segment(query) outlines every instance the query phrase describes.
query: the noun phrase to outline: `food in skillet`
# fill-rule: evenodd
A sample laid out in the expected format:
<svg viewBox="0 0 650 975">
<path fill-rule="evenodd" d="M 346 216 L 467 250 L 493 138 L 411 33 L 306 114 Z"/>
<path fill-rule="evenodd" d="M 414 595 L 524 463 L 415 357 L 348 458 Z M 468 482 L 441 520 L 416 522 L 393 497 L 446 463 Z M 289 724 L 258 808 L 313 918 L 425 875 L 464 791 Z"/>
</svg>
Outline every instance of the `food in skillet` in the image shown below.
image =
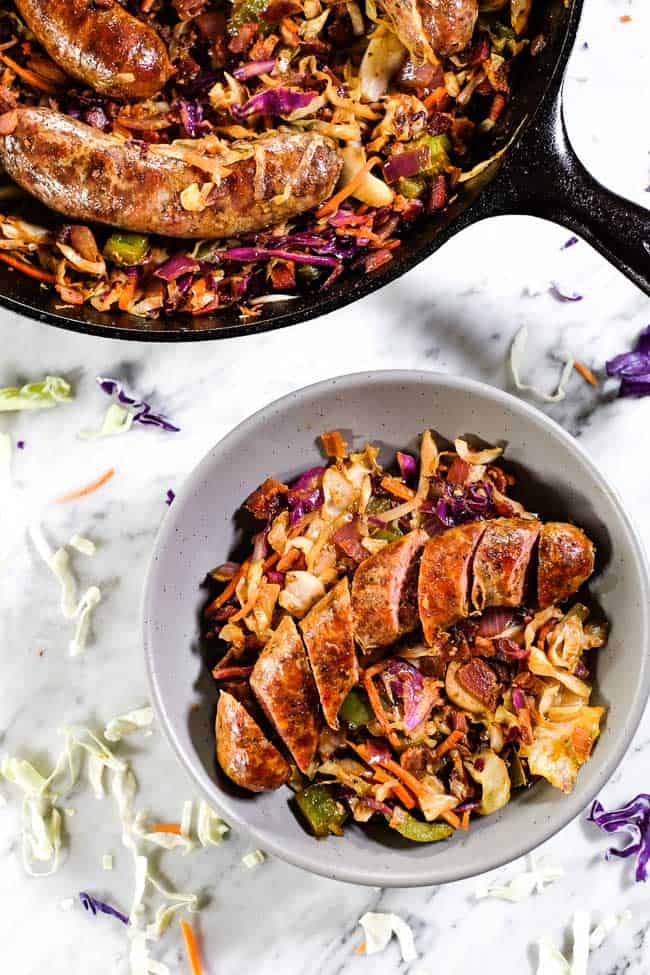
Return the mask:
<svg viewBox="0 0 650 975">
<path fill-rule="evenodd" d="M 56 289 L 63 305 L 90 304 L 101 312 L 119 310 L 150 319 L 177 312 L 201 315 L 234 304 L 243 316 L 259 314 L 263 303 L 331 286 L 344 270 L 365 274 L 391 260 L 405 230 L 416 220 L 435 219 L 458 191 L 459 186 L 491 152 L 485 140 L 510 98 L 512 62 L 530 45 L 525 35 L 531 3 L 510 0 L 234 0 L 16 0 L 0 10 L 0 161 L 6 178 L 0 188 L 0 260 Z M 29 195 L 48 207 L 47 217 L 29 202 Z"/>
<path fill-rule="evenodd" d="M 243 504 L 256 525 L 245 562 L 220 565 L 208 577 L 213 593 L 205 612 L 204 636 L 224 649 L 213 672 L 219 693 L 216 730 L 217 757 L 224 772 L 241 787 L 258 793 L 289 783 L 303 819 L 316 836 L 341 833 L 346 818 L 362 823 L 376 818 L 414 842 L 434 842 L 505 806 L 513 793 L 543 778 L 568 794 L 598 735 L 604 708 L 591 705 L 589 651 L 604 645 L 608 628 L 573 597 L 594 572 L 594 545 L 580 527 L 564 522 L 544 522 L 508 495 L 515 481 L 499 464 L 501 448 L 473 450 L 463 438 L 441 451 L 429 431 L 424 432 L 418 457 L 398 451 L 394 474 L 380 468 L 375 446 L 351 453 L 336 430 L 321 437 L 330 463 L 305 472 L 288 486 L 270 476 Z"/>
</svg>

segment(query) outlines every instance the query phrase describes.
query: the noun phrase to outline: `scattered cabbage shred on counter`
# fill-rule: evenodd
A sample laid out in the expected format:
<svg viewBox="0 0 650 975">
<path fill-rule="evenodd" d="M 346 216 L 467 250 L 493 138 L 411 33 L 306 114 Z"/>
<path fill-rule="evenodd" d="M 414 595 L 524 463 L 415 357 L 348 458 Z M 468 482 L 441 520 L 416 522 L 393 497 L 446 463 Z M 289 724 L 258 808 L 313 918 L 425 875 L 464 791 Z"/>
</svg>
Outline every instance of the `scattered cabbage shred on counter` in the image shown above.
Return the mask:
<svg viewBox="0 0 650 975">
<path fill-rule="evenodd" d="M 574 916 L 572 924 L 573 947 L 571 964 L 547 934 L 538 938 L 538 966 L 535 975 L 587 975 L 589 953 L 602 945 L 606 938 L 610 934 L 620 925 L 629 921 L 632 915 L 630 911 L 608 915 L 590 932 L 590 914 L 585 911 L 577 911 Z"/>
<path fill-rule="evenodd" d="M 542 401 L 550 403 L 562 401 L 565 397 L 567 384 L 574 366 L 573 358 L 568 358 L 564 364 L 556 390 L 553 394 L 549 394 L 534 385 L 523 383 L 521 376 L 524 365 L 528 336 L 528 328 L 524 325 L 517 332 L 511 346 L 509 356 L 509 362 L 512 378 L 517 390 L 529 392 Z"/>
<path fill-rule="evenodd" d="M 625 858 L 636 856 L 635 880 L 643 883 L 647 878 L 647 867 L 650 856 L 650 794 L 641 793 L 621 807 L 607 812 L 599 800 L 595 800 L 591 808 L 588 819 L 607 833 L 625 832 L 631 840 L 627 845 L 620 849 L 612 847 L 607 850 L 606 858 L 616 857 Z"/>
<path fill-rule="evenodd" d="M 146 401 L 137 399 L 127 393 L 122 383 L 116 379 L 105 377 L 97 377 L 96 380 L 102 391 L 116 400 L 119 406 L 128 408 L 132 423 L 136 423 L 148 426 L 155 426 L 168 432 L 179 432 L 180 428 L 173 424 L 161 414 L 153 411 L 151 405 Z"/>
<path fill-rule="evenodd" d="M 526 900 L 534 893 L 544 893 L 547 887 L 564 876 L 564 871 L 562 867 L 545 866 L 536 862 L 534 857 L 531 857 L 530 869 L 519 874 L 506 884 L 500 884 L 492 883 L 488 880 L 482 880 L 477 887 L 475 893 L 476 899 L 494 898 L 516 903 Z"/>
<path fill-rule="evenodd" d="M 63 378 L 51 376 L 47 376 L 42 380 L 36 381 L 26 384 L 21 387 L 10 387 L 0 388 L 0 411 L 37 410 L 51 408 L 61 403 L 70 402 L 73 398 L 71 387 Z"/>
<path fill-rule="evenodd" d="M 360 918 L 359 923 L 363 929 L 365 936 L 365 954 L 370 955 L 378 953 L 386 949 L 394 933 L 398 940 L 403 961 L 407 963 L 416 960 L 418 956 L 415 948 L 413 934 L 408 924 L 398 916 L 392 913 L 376 913 L 368 912 Z"/>
<path fill-rule="evenodd" d="M 640 335 L 633 351 L 621 354 L 609 360 L 606 364 L 607 375 L 614 377 L 620 377 L 621 383 L 618 393 L 619 397 L 642 397 L 650 394 L 650 325 L 648 325 Z"/>
</svg>

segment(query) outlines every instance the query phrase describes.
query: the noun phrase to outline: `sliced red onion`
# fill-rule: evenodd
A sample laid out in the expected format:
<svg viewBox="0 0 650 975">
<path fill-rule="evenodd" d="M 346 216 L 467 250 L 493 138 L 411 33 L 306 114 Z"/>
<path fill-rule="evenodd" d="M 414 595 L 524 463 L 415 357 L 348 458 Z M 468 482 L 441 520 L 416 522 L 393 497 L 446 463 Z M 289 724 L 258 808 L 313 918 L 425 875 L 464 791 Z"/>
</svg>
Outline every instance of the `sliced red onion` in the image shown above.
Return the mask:
<svg viewBox="0 0 650 975">
<path fill-rule="evenodd" d="M 418 148 L 394 154 L 386 161 L 383 167 L 383 172 L 386 182 L 390 184 L 401 178 L 409 178 L 418 174 L 430 164 L 431 152 L 429 145 L 423 145 Z"/>
<path fill-rule="evenodd" d="M 526 703 L 525 696 L 521 688 L 515 687 L 512 691 L 512 699 L 513 705 L 517 712 L 526 708 Z"/>
<path fill-rule="evenodd" d="M 255 95 L 242 106 L 236 105 L 231 106 L 232 115 L 238 122 L 256 114 L 262 114 L 272 116 L 278 116 L 290 114 L 297 110 L 308 106 L 313 99 L 318 97 L 316 92 L 301 92 L 282 87 L 268 88 Z"/>
<path fill-rule="evenodd" d="M 332 534 L 331 539 L 342 551 L 345 555 L 359 563 L 365 560 L 371 554 L 363 547 L 359 520 L 356 518 L 350 522 L 342 526 Z"/>
<path fill-rule="evenodd" d="M 415 477 L 417 470 L 417 464 L 415 459 L 412 455 L 399 451 L 398 450 L 396 456 L 402 478 L 407 482 Z"/>
<path fill-rule="evenodd" d="M 187 273 L 195 272 L 200 269 L 200 265 L 198 261 L 191 257 L 185 254 L 176 254 L 159 267 L 154 271 L 155 276 L 168 282 L 173 281 Z"/>
<path fill-rule="evenodd" d="M 526 647 L 522 647 L 512 640 L 508 638 L 497 638 L 493 642 L 497 658 L 509 662 L 519 661 L 527 659 L 531 653 Z"/>
<path fill-rule="evenodd" d="M 488 637 L 496 636 L 504 631 L 511 624 L 513 617 L 512 610 L 504 607 L 490 607 L 484 611 L 479 621 L 477 633 L 481 636 Z"/>
<path fill-rule="evenodd" d="M 253 536 L 253 543 L 252 560 L 257 561 L 263 560 L 268 555 L 267 530 L 263 530 Z"/>
<path fill-rule="evenodd" d="M 368 807 L 387 816 L 392 816 L 392 807 L 370 796 L 365 796 L 361 799 Z"/>
</svg>

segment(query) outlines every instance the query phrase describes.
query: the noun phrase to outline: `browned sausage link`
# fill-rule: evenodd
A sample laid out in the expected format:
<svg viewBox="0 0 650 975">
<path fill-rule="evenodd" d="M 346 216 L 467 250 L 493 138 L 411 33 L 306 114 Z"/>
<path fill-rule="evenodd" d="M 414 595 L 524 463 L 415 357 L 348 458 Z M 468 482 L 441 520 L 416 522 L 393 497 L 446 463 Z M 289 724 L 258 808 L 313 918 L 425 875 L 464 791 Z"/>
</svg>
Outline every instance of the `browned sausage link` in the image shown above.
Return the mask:
<svg viewBox="0 0 650 975">
<path fill-rule="evenodd" d="M 101 94 L 120 99 L 150 98 L 161 90 L 173 72 L 165 44 L 155 30 L 126 11 L 117 0 L 99 5 L 90 0 L 15 0 L 19 12 L 40 43 L 55 62 L 71 76 L 80 80 Z"/>
<path fill-rule="evenodd" d="M 523 603 L 531 555 L 541 528 L 540 522 L 533 519 L 511 518 L 489 520 L 476 550 L 473 565 L 472 601 L 475 608 L 481 610 L 493 606 L 519 606 Z"/>
<path fill-rule="evenodd" d="M 447 628 L 469 615 L 468 597 L 470 566 L 473 555 L 486 526 L 484 522 L 477 522 L 452 528 L 431 538 L 425 545 L 421 561 L 418 587 L 419 611 L 426 642 L 431 645 L 439 628 Z"/>
<path fill-rule="evenodd" d="M 420 552 L 428 537 L 426 532 L 418 529 L 389 544 L 360 564 L 353 579 L 351 595 L 356 639 L 364 650 L 390 645 L 403 635 L 415 629 L 419 622 L 417 603 L 417 575 Z"/>
<path fill-rule="evenodd" d="M 561 603 L 578 590 L 593 572 L 595 555 L 593 544 L 582 530 L 570 524 L 551 522 L 544 525 L 540 534 L 538 572 L 538 602 L 541 609 L 557 603 Z"/>
<path fill-rule="evenodd" d="M 256 792 L 277 789 L 290 777 L 290 765 L 267 738 L 242 704 L 231 695 L 222 691 L 219 698 L 216 721 L 216 738 L 217 756 L 220 766 L 230 779 L 243 788 Z"/>
<path fill-rule="evenodd" d="M 308 210 L 330 195 L 343 165 L 334 143 L 318 134 L 274 134 L 247 145 L 225 169 L 221 181 L 208 188 L 209 198 L 205 209 L 189 210 L 183 205 L 182 191 L 197 192 L 216 177 L 174 155 L 176 147 L 157 147 L 113 137 L 48 108 L 19 108 L 15 130 L 0 139 L 0 158 L 12 179 L 50 208 L 78 221 L 92 221 L 143 233 L 153 233 L 182 238 L 211 238 L 228 237 L 263 228 Z"/>
<path fill-rule="evenodd" d="M 352 614 L 348 581 L 345 576 L 317 603 L 300 623 L 300 627 L 311 665 L 325 718 L 329 726 L 335 730 L 339 728 L 338 713 L 348 693 L 359 680 L 359 672 L 354 642 Z"/>
<path fill-rule="evenodd" d="M 431 46 L 436 53 L 445 56 L 460 52 L 467 47 L 471 40 L 478 14 L 478 0 L 419 0 L 418 5 L 423 27 Z"/>
<path fill-rule="evenodd" d="M 321 726 L 318 696 L 303 644 L 292 617 L 285 616 L 261 652 L 250 677 L 250 686 L 269 719 L 293 756 L 301 771 L 307 772 L 316 751 Z"/>
</svg>

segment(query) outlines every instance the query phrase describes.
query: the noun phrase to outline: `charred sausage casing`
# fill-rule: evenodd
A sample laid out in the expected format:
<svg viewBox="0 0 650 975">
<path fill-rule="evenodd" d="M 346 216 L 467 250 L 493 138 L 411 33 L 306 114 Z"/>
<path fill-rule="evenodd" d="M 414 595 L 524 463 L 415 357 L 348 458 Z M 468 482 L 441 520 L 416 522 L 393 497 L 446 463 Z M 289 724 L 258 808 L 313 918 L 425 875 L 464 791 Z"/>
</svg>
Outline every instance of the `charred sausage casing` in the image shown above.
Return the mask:
<svg viewBox="0 0 650 975">
<path fill-rule="evenodd" d="M 476 522 L 451 528 L 429 539 L 424 548 L 420 565 L 418 588 L 419 610 L 425 641 L 432 646 L 438 629 L 449 627 L 469 615 L 470 566 L 475 550 L 486 527 L 486 522 Z"/>
<path fill-rule="evenodd" d="M 582 529 L 568 523 L 549 522 L 542 527 L 539 540 L 538 579 L 538 605 L 543 609 L 554 604 L 563 602 L 576 592 L 594 571 L 595 553 L 594 546 Z"/>
<path fill-rule="evenodd" d="M 228 777 L 238 785 L 253 792 L 259 792 L 277 789 L 290 777 L 290 766 L 278 750 L 267 738 L 243 705 L 230 694 L 222 691 L 219 698 L 216 721 L 216 745 L 219 764 Z"/>
<path fill-rule="evenodd" d="M 165 44 L 154 29 L 129 13 L 117 0 L 99 5 L 90 0 L 15 0 L 17 9 L 34 35 L 50 56 L 67 74 L 83 82 L 101 94 L 120 99 L 142 99 L 151 97 L 161 90 L 173 72 Z"/>
<path fill-rule="evenodd" d="M 488 521 L 474 556 L 473 569 L 472 601 L 475 608 L 481 610 L 493 606 L 517 607 L 523 604 L 531 557 L 542 525 L 536 519 L 513 518 L 500 518 Z"/>
<path fill-rule="evenodd" d="M 152 233 L 181 238 L 212 238 L 227 237 L 264 228 L 308 210 L 329 196 L 338 178 L 342 163 L 334 143 L 319 134 L 283 133 L 266 136 L 243 146 L 234 161 L 223 167 L 223 176 L 212 187 L 204 209 L 191 210 L 184 207 L 182 195 L 186 190 L 199 192 L 212 178 L 198 166 L 188 162 L 175 146 L 151 146 L 114 137 L 48 108 L 18 108 L 14 130 L 0 139 L 0 158 L 11 178 L 50 208 L 74 220 L 98 222 L 141 233 Z"/>
</svg>

